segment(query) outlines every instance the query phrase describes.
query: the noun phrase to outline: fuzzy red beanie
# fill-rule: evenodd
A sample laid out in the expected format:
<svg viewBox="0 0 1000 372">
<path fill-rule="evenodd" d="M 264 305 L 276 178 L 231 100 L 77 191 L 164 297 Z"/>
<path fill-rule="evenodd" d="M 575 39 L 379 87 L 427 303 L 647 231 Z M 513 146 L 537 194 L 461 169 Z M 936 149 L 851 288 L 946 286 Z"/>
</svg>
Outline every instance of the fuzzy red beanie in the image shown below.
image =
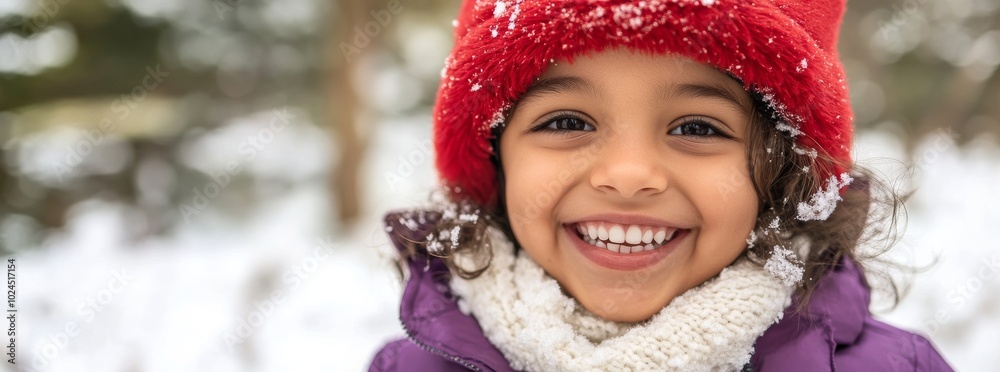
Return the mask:
<svg viewBox="0 0 1000 372">
<path fill-rule="evenodd" d="M 796 138 L 796 151 L 816 157 L 819 152 L 843 164 L 849 164 L 852 135 L 852 116 L 844 72 L 836 51 L 837 39 L 846 0 L 665 0 L 619 1 L 573 0 L 551 1 L 515 0 L 464 0 L 457 19 L 454 48 L 445 65 L 434 111 L 434 142 L 437 155 L 436 164 L 442 184 L 447 186 L 454 199 L 470 199 L 482 205 L 495 204 L 498 181 L 494 164 L 490 161 L 492 128 L 503 124 L 504 114 L 553 60 L 566 59 L 616 46 L 657 54 L 674 53 L 717 67 L 740 79 L 748 91 L 758 93 L 779 116 L 778 127 Z M 846 169 L 819 158 L 811 171 L 822 180 L 837 176 Z"/>
</svg>

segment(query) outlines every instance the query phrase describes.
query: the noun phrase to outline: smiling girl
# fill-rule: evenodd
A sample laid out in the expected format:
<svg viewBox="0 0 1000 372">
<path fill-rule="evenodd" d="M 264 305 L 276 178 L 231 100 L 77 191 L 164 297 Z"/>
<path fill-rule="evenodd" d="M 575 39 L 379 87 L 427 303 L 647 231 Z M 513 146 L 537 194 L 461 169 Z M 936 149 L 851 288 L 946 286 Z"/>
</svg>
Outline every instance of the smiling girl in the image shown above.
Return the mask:
<svg viewBox="0 0 1000 372">
<path fill-rule="evenodd" d="M 455 49 L 447 60 L 435 110 L 436 163 L 447 192 L 440 210 L 393 213 L 385 221 L 409 277 L 401 304 L 401 322 L 409 338 L 386 345 L 374 359 L 371 370 L 536 370 L 686 370 L 951 370 L 925 338 L 875 321 L 868 311 L 870 290 L 857 249 L 867 223 L 878 223 L 886 208 L 890 224 L 899 200 L 880 198 L 881 183 L 851 162 L 851 114 L 843 71 L 836 54 L 836 38 L 844 1 L 585 1 L 464 1 L 457 23 Z"/>
</svg>

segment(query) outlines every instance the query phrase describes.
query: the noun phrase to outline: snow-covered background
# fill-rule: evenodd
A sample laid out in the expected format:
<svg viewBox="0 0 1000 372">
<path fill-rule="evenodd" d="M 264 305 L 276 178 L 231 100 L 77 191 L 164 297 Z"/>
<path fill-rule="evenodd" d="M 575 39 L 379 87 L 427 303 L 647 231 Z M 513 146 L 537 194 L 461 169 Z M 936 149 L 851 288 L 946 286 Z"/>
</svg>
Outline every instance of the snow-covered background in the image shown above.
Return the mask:
<svg viewBox="0 0 1000 372">
<path fill-rule="evenodd" d="M 401 287 L 389 261 L 388 243 L 379 225 L 381 215 L 389 209 L 413 207 L 425 201 L 433 180 L 432 163 L 423 146 L 430 133 L 429 123 L 424 118 L 415 122 L 386 122 L 377 127 L 370 159 L 364 164 L 364 183 L 370 208 L 357 228 L 340 232 L 321 226 L 328 197 L 321 187 L 305 186 L 267 196 L 267 201 L 237 224 L 208 209 L 168 236 L 134 241 L 123 231 L 130 223 L 130 206 L 95 200 L 73 206 L 66 230 L 47 237 L 40 247 L 17 255 L 22 333 L 19 352 L 21 370 L 72 371 L 138 370 L 143 371 L 213 370 L 218 371 L 324 370 L 363 371 L 379 345 L 402 334 L 396 315 Z M 944 132 L 929 136 L 917 149 L 913 179 L 919 190 L 909 204 L 910 218 L 906 235 L 892 255 L 906 262 L 925 265 L 936 257 L 938 262 L 914 280 L 911 292 L 898 309 L 881 315 L 887 322 L 931 336 L 942 353 L 960 370 L 987 370 L 999 364 L 1000 296 L 1000 273 L 994 263 L 1000 258 L 1000 207 L 993 191 L 1000 182 L 1000 151 L 994 138 L 982 137 L 960 150 Z M 870 132 L 859 135 L 856 149 L 863 162 L 889 173 L 901 171 L 902 145 L 889 134 Z M 297 132 L 308 135 L 308 126 L 294 126 L 289 135 L 275 139 L 273 156 L 305 159 L 325 153 L 323 140 L 309 146 Z M 228 131 L 232 136 L 215 138 L 219 145 L 241 142 L 240 131 Z M 403 175 L 403 183 L 387 181 L 387 174 Z M 299 151 L 280 151 L 294 145 Z"/>
</svg>

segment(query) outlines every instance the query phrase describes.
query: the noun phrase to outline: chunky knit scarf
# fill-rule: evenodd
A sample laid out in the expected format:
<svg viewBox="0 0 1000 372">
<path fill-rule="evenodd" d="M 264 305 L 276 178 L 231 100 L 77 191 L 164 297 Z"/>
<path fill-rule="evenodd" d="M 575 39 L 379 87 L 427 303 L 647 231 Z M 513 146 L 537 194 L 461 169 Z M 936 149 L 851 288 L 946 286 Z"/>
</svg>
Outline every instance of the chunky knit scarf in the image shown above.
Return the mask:
<svg viewBox="0 0 1000 372">
<path fill-rule="evenodd" d="M 741 260 L 726 268 L 716 277 L 680 295 L 649 320 L 638 324 L 628 324 L 606 321 L 587 311 L 577 302 L 564 294 L 556 280 L 552 278 L 525 253 L 515 254 L 513 246 L 500 232 L 493 230 L 491 234 L 494 257 L 490 266 L 479 278 L 468 280 L 455 276 L 451 283 L 454 293 L 460 297 L 459 304 L 463 312 L 475 316 L 489 341 L 499 349 L 514 369 L 532 371 L 604 371 L 645 370 L 722 371 L 740 370 L 750 360 L 755 340 L 770 326 L 778 321 L 789 304 L 793 288 L 782 284 L 763 268 Z"/>
</svg>

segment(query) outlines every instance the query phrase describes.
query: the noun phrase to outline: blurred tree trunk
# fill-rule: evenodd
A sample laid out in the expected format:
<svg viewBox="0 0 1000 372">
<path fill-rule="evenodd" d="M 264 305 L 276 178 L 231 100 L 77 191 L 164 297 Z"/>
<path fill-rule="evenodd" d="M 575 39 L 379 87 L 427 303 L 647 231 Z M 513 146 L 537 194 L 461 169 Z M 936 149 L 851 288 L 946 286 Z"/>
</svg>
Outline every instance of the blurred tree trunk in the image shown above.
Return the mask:
<svg viewBox="0 0 1000 372">
<path fill-rule="evenodd" d="M 350 225 L 359 218 L 361 206 L 362 192 L 360 188 L 360 164 L 369 141 L 368 135 L 369 131 L 359 131 L 357 120 L 363 109 L 359 107 L 359 98 L 353 83 L 353 77 L 358 62 L 372 45 L 365 45 L 355 49 L 351 39 L 352 31 L 357 27 L 363 27 L 367 15 L 373 4 L 371 1 L 340 1 L 338 11 L 333 13 L 334 37 L 330 38 L 327 49 L 328 62 L 332 64 L 327 81 L 331 101 L 329 107 L 334 132 L 338 138 L 339 163 L 331 174 L 337 208 L 337 216 L 343 225 Z M 355 53 L 345 53 L 344 46 L 350 46 Z"/>
</svg>

